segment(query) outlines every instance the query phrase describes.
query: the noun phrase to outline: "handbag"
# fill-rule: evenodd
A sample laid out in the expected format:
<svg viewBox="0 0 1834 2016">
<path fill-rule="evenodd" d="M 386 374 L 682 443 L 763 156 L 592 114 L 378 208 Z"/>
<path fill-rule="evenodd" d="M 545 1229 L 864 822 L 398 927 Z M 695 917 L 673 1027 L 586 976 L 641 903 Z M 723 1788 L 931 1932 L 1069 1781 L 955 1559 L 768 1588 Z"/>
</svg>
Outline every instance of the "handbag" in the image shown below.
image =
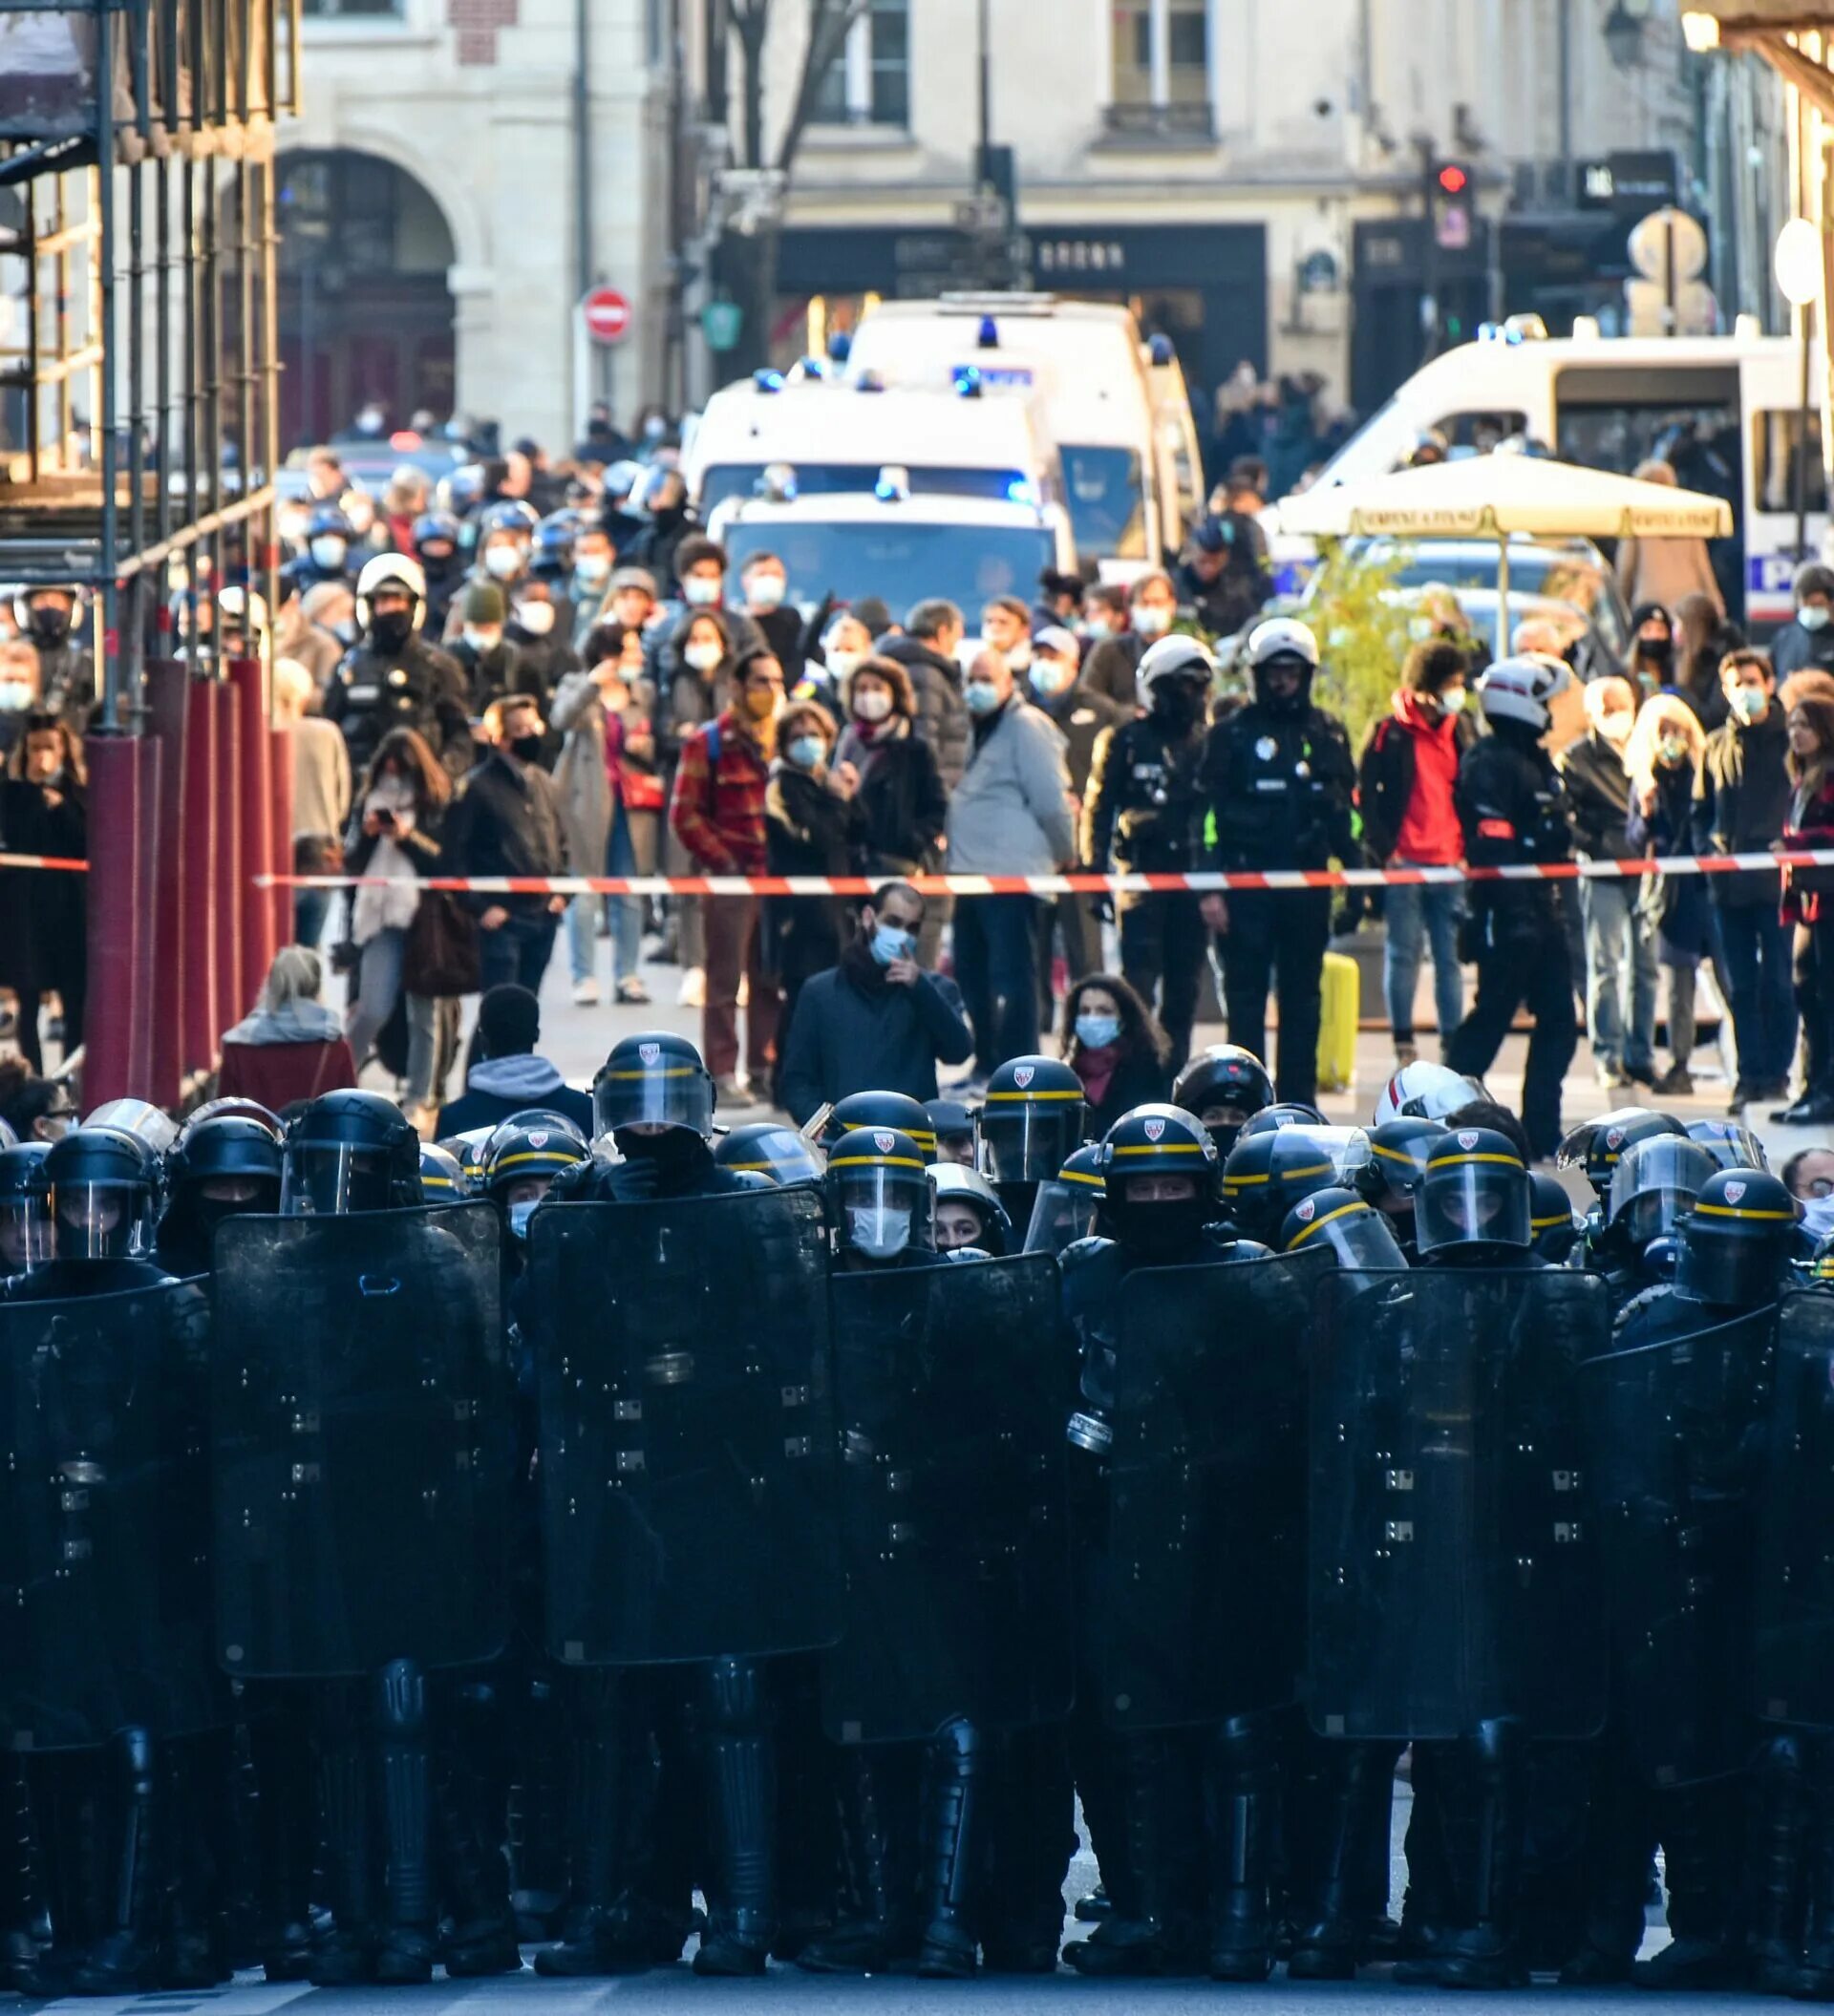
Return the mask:
<svg viewBox="0 0 1834 2016">
<path fill-rule="evenodd" d="M 654 773 L 636 771 L 627 766 L 620 773 L 620 794 L 622 805 L 627 812 L 642 811 L 660 812 L 663 808 L 664 800 L 662 777 Z"/>
<path fill-rule="evenodd" d="M 423 891 L 408 933 L 403 964 L 403 985 L 406 990 L 429 998 L 455 997 L 477 992 L 480 987 L 480 953 L 476 921 L 450 891 Z"/>
</svg>

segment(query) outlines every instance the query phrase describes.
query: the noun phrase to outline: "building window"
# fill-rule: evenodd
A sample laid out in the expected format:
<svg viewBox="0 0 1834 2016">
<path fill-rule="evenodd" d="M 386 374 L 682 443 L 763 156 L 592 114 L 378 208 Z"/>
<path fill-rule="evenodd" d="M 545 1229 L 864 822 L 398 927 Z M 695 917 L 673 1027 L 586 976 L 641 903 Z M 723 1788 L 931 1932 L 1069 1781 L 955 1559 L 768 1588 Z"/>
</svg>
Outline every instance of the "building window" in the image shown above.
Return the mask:
<svg viewBox="0 0 1834 2016">
<path fill-rule="evenodd" d="M 405 0 L 302 0 L 302 16 L 306 21 L 354 18 L 377 19 L 382 18 L 401 19 L 405 17 Z"/>
<path fill-rule="evenodd" d="M 870 0 L 865 11 L 854 22 L 819 89 L 815 118 L 823 123 L 907 127 L 909 122 L 908 39 L 909 0 Z"/>
<path fill-rule="evenodd" d="M 1208 0 L 1112 0 L 1112 85 L 1107 122 L 1112 129 L 1123 132 L 1209 133 L 1210 110 Z"/>
</svg>

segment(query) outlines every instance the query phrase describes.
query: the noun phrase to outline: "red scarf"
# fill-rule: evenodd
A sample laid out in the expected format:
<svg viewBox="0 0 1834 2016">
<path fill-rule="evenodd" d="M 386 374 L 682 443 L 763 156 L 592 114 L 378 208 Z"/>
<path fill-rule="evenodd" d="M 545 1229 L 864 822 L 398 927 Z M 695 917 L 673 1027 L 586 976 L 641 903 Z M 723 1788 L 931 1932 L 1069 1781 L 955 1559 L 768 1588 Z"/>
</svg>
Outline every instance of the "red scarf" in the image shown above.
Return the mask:
<svg viewBox="0 0 1834 2016">
<path fill-rule="evenodd" d="M 1088 1104 L 1092 1107 L 1100 1106 L 1121 1058 L 1121 1046 L 1119 1039 L 1114 1043 L 1097 1048 L 1079 1048 L 1073 1065 L 1082 1081 Z"/>
</svg>

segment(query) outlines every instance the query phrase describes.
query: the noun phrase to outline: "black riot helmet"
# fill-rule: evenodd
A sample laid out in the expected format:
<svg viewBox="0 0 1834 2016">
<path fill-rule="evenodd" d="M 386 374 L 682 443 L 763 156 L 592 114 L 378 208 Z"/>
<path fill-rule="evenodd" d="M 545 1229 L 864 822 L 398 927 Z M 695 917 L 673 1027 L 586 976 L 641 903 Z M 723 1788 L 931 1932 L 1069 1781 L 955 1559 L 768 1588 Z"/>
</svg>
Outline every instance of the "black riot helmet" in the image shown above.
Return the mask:
<svg viewBox="0 0 1834 2016">
<path fill-rule="evenodd" d="M 1340 1267 L 1363 1270 L 1403 1270 L 1407 1262 L 1385 1216 L 1354 1190 L 1333 1184 L 1304 1197 L 1286 1216 L 1280 1229 L 1280 1249 L 1289 1253 L 1330 1252 Z"/>
<path fill-rule="evenodd" d="M 1055 1177 L 1071 1152 L 1083 1140 L 1087 1101 L 1082 1081 L 1066 1062 L 1045 1056 L 1030 1055 L 1010 1060 L 992 1072 L 979 1115 L 980 1135 L 992 1175 L 997 1183 L 1036 1183 Z"/>
<path fill-rule="evenodd" d="M 1689 1122 L 1686 1128 L 1687 1138 L 1706 1148 L 1719 1169 L 1753 1169 L 1766 1172 L 1770 1167 L 1766 1151 L 1752 1130 L 1742 1122 L 1727 1118 L 1709 1117 Z"/>
<path fill-rule="evenodd" d="M 714 1160 L 719 1167 L 760 1175 L 781 1189 L 801 1186 L 821 1187 L 823 1176 L 822 1162 L 800 1134 L 779 1122 L 761 1122 L 739 1127 L 721 1137 L 714 1148 Z"/>
<path fill-rule="evenodd" d="M 204 1253 L 217 1224 L 229 1217 L 247 1214 L 273 1215 L 280 1209 L 284 1155 L 279 1135 L 264 1121 L 239 1114 L 224 1113 L 186 1125 L 165 1157 L 165 1175 L 169 1197 L 162 1237 L 196 1235 Z"/>
<path fill-rule="evenodd" d="M 930 1170 L 937 1250 L 944 1253 L 970 1246 L 997 1259 L 1010 1251 L 1013 1229 L 1011 1219 L 990 1181 L 978 1171 L 959 1164 L 937 1162 Z M 970 1238 L 958 1236 L 968 1229 L 965 1213 L 971 1213 L 977 1222 Z"/>
<path fill-rule="evenodd" d="M 429 1205 L 451 1205 L 469 1201 L 472 1192 L 472 1181 L 458 1157 L 437 1144 L 422 1142 L 418 1155 L 421 1188 L 424 1202 Z"/>
<path fill-rule="evenodd" d="M 1213 1045 L 1187 1062 L 1172 1087 L 1172 1102 L 1196 1115 L 1205 1125 L 1222 1157 L 1226 1157 L 1247 1120 L 1257 1112 L 1273 1104 L 1274 1089 L 1264 1063 L 1249 1050 L 1234 1044 Z"/>
<path fill-rule="evenodd" d="M 1368 1136 L 1361 1129 L 1322 1126 L 1283 1128 L 1272 1134 L 1268 1164 L 1263 1221 L 1276 1232 L 1289 1212 L 1305 1197 L 1333 1186 L 1354 1188 L 1370 1157 Z"/>
<path fill-rule="evenodd" d="M 1170 1263 L 1190 1252 L 1201 1240 L 1204 1226 L 1216 1216 L 1218 1158 L 1214 1141 L 1194 1115 L 1169 1103 L 1153 1103 L 1132 1109 L 1111 1126 L 1102 1141 L 1105 1214 L 1120 1245 L 1148 1260 Z"/>
<path fill-rule="evenodd" d="M 1575 1246 L 1584 1222 L 1575 1213 L 1566 1189 L 1551 1176 L 1540 1171 L 1531 1171 L 1531 1243 L 1534 1254 L 1554 1265 L 1564 1265 Z"/>
<path fill-rule="evenodd" d="M 209 1122 L 221 1117 L 235 1117 L 254 1121 L 266 1128 L 277 1145 L 284 1140 L 285 1128 L 277 1115 L 269 1109 L 253 1099 L 238 1095 L 227 1095 L 200 1105 L 187 1115 L 180 1127 L 175 1146 L 181 1146 L 190 1135 Z"/>
<path fill-rule="evenodd" d="M 285 1144 L 281 1212 L 288 1216 L 344 1215 L 419 1205 L 422 1201 L 418 1136 L 400 1110 L 385 1097 L 369 1092 L 346 1090 L 324 1094 L 310 1103 L 289 1125 Z"/>
<path fill-rule="evenodd" d="M 1613 1170 L 1606 1203 L 1606 1220 L 1620 1249 L 1640 1253 L 1650 1242 L 1670 1233 L 1718 1166 L 1708 1149 L 1679 1135 L 1651 1134 L 1624 1148 Z"/>
<path fill-rule="evenodd" d="M 1282 1129 L 1255 1133 L 1244 1132 L 1237 1139 L 1222 1168 L 1221 1195 L 1225 1215 L 1241 1236 L 1270 1245 L 1277 1237 L 1282 1213 L 1274 1208 L 1269 1198 L 1269 1170 L 1274 1145 Z"/>
<path fill-rule="evenodd" d="M 558 1116 L 541 1111 L 513 1115 L 494 1130 L 482 1149 L 480 1183 L 484 1195 L 497 1204 L 513 1238 L 526 1239 L 529 1220 L 557 1176 L 588 1160 L 588 1152 L 573 1125 L 550 1125 Z"/>
<path fill-rule="evenodd" d="M 53 1223 L 53 1249 L 60 1262 L 90 1263 L 135 1257 L 145 1251 L 158 1181 L 157 1155 L 144 1140 L 114 1128 L 84 1126 L 74 1130 L 51 1147 L 43 1165 Z"/>
<path fill-rule="evenodd" d="M 1756 1169 L 1715 1172 L 1703 1184 L 1678 1228 L 1680 1253 L 1674 1278 L 1675 1292 L 1684 1299 L 1733 1308 L 1754 1308 L 1776 1299 L 1782 1284 L 1802 1215 L 1801 1206 L 1777 1177 Z"/>
<path fill-rule="evenodd" d="M 1258 1109 L 1245 1121 L 1241 1131 L 1243 1136 L 1273 1132 L 1291 1127 L 1320 1127 L 1328 1124 L 1322 1112 L 1313 1106 L 1303 1102 L 1274 1102 Z"/>
<path fill-rule="evenodd" d="M 889 1128 L 858 1129 L 842 1136 L 830 1153 L 825 1173 L 825 1190 L 839 1251 L 877 1263 L 892 1263 L 907 1251 L 934 1252 L 932 1193 L 928 1171 L 916 1143 L 900 1130 Z"/>
<path fill-rule="evenodd" d="M 35 1142 L 0 1148 L 0 1278 L 30 1272 L 53 1258 L 49 1181 L 45 1165 L 52 1144 Z"/>
<path fill-rule="evenodd" d="M 1083 1143 L 1067 1157 L 1056 1177 L 1039 1185 L 1024 1242 L 1024 1252 L 1046 1252 L 1058 1257 L 1076 1241 L 1094 1236 L 1105 1196 L 1105 1156 L 1101 1143 Z"/>
<path fill-rule="evenodd" d="M 1442 1121 L 1404 1114 L 1382 1122 L 1369 1130 L 1369 1159 L 1358 1174 L 1356 1186 L 1367 1199 L 1393 1218 L 1412 1220 L 1419 1184 L 1434 1147 L 1448 1133 Z"/>
<path fill-rule="evenodd" d="M 906 1135 L 916 1144 L 927 1164 L 935 1159 L 936 1135 L 924 1105 L 909 1095 L 886 1091 L 867 1091 L 850 1094 L 834 1104 L 821 1126 L 821 1141 L 829 1150 L 849 1132 L 864 1128 L 891 1128 Z"/>
<path fill-rule="evenodd" d="M 661 1029 L 627 1036 L 614 1045 L 593 1083 L 594 1126 L 599 1138 L 627 1130 L 686 1130 L 706 1141 L 711 1139 L 716 1089 L 697 1049 L 689 1039 Z"/>
<path fill-rule="evenodd" d="M 1677 1119 L 1644 1107 L 1618 1108 L 1569 1131 L 1557 1147 L 1556 1157 L 1558 1167 L 1581 1167 L 1595 1195 L 1604 1202 L 1609 1194 L 1613 1174 L 1625 1151 L 1640 1140 L 1662 1135 L 1685 1135 L 1685 1130 Z"/>
<path fill-rule="evenodd" d="M 1527 1251 L 1531 1243 L 1531 1188 L 1526 1169 L 1508 1137 L 1492 1130 L 1477 1128 L 1449 1131 L 1432 1152 L 1416 1198 L 1417 1247 L 1423 1258 L 1456 1251 L 1478 1264 Z"/>
<path fill-rule="evenodd" d="M 975 1163 L 977 1146 L 973 1117 L 966 1105 L 955 1099 L 941 1097 L 923 1103 L 928 1127 L 935 1136 L 937 1157 L 971 1166 Z"/>
</svg>

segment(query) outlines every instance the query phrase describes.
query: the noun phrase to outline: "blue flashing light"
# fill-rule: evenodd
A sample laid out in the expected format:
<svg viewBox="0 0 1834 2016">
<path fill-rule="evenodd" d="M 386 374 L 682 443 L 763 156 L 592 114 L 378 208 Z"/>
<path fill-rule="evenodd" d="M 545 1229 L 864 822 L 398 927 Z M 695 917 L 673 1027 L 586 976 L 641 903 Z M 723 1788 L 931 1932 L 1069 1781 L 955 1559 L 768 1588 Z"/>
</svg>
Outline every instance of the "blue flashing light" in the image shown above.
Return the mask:
<svg viewBox="0 0 1834 2016">
<path fill-rule="evenodd" d="M 1176 359 L 1176 351 L 1172 339 L 1164 332 L 1155 332 L 1149 339 L 1149 361 L 1156 367 L 1170 366 Z"/>
<path fill-rule="evenodd" d="M 827 341 L 827 354 L 830 362 L 836 365 L 844 365 L 850 356 L 852 338 L 851 331 L 837 329 L 830 334 Z"/>
<path fill-rule="evenodd" d="M 999 344 L 999 333 L 996 319 L 991 314 L 982 317 L 977 329 L 977 347 L 985 350 L 997 348 Z"/>
<path fill-rule="evenodd" d="M 952 368 L 952 386 L 958 396 L 971 398 L 980 396 L 983 389 L 982 374 L 978 368 L 970 365 L 963 365 Z"/>
<path fill-rule="evenodd" d="M 1036 490 L 1031 481 L 1023 477 L 1017 477 L 1008 482 L 1006 494 L 1009 500 L 1021 504 L 1035 505 L 1038 500 Z"/>
<path fill-rule="evenodd" d="M 782 373 L 773 369 L 763 368 L 755 371 L 753 381 L 757 391 L 769 394 L 776 394 L 783 390 L 785 381 Z"/>
</svg>

